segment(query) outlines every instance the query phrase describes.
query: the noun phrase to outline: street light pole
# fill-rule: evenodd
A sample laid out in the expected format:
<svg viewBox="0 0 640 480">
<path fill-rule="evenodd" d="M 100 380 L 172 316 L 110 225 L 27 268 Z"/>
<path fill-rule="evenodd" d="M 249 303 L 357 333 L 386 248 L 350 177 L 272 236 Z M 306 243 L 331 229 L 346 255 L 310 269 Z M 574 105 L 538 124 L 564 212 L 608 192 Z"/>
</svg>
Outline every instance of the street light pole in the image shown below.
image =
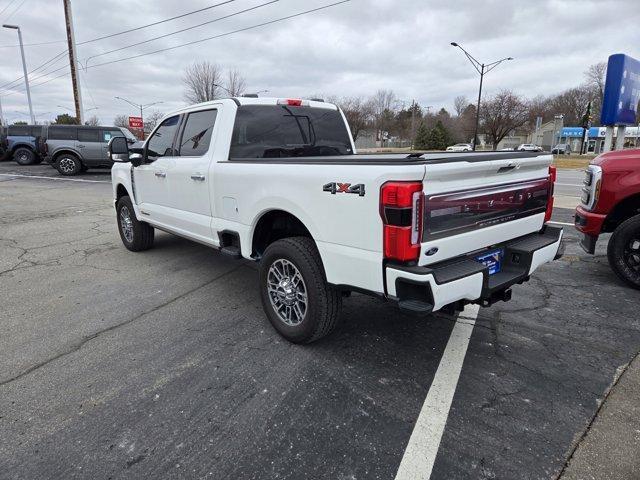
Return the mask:
<svg viewBox="0 0 640 480">
<path fill-rule="evenodd" d="M 476 147 L 478 135 L 479 125 L 480 113 L 481 97 L 482 93 L 483 81 L 485 69 L 485 65 L 481 63 L 480 78 L 480 82 L 478 98 L 477 105 L 476 114 L 476 118 L 474 134 L 473 147 L 473 151 L 476 151 Z"/>
<path fill-rule="evenodd" d="M 476 119 L 473 143 L 473 151 L 476 151 L 477 140 L 479 128 L 480 110 L 483 82 L 484 76 L 500 64 L 505 61 L 513 60 L 513 57 L 507 57 L 488 64 L 481 63 L 470 54 L 461 46 L 455 42 L 450 42 L 453 47 L 460 48 L 479 74 L 480 74 L 480 82 L 476 114 Z"/>
<path fill-rule="evenodd" d="M 161 101 L 159 102 L 155 102 L 148 104 L 138 104 L 130 101 L 124 98 L 117 96 L 113 97 L 120 100 L 121 100 L 137 108 L 139 108 L 140 112 L 140 117 L 142 120 L 143 126 L 142 131 L 142 135 L 144 139 L 144 127 L 143 110 L 149 107 L 160 104 L 165 103 Z"/>
<path fill-rule="evenodd" d="M 26 93 L 28 101 L 31 123 L 35 125 L 35 117 L 33 111 L 31 96 L 25 57 L 23 42 L 21 32 L 19 26 L 13 25 L 4 24 L 3 26 L 4 28 L 13 29 L 17 30 L 18 35 L 23 67 L 24 76 L 26 89 Z"/>
</svg>

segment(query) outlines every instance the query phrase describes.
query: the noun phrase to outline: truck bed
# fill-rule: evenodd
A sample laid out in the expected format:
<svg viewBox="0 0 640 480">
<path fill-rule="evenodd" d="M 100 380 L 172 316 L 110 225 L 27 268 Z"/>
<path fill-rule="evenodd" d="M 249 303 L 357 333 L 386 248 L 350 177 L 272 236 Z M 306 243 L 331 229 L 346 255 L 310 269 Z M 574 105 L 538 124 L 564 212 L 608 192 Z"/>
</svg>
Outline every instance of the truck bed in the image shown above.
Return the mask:
<svg viewBox="0 0 640 480">
<path fill-rule="evenodd" d="M 252 158 L 232 159 L 231 162 L 238 163 L 252 163 L 293 164 L 319 164 L 364 165 L 395 165 L 402 164 L 419 165 L 464 162 L 474 163 L 487 161 L 531 158 L 550 154 L 543 152 L 518 152 L 514 151 L 492 152 L 447 152 L 400 154 L 363 154 L 332 156 L 298 157 Z"/>
</svg>

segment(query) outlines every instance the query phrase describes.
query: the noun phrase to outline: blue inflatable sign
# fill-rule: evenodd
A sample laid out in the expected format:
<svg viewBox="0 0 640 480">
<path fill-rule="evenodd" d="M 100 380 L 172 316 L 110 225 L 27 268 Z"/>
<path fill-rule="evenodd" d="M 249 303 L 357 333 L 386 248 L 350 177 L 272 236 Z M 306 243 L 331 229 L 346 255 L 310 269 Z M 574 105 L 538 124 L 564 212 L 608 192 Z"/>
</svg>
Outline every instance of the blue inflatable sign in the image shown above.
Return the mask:
<svg viewBox="0 0 640 480">
<path fill-rule="evenodd" d="M 614 54 L 609 57 L 601 117 L 601 125 L 636 125 L 638 103 L 640 100 L 640 61 L 623 54 Z"/>
</svg>

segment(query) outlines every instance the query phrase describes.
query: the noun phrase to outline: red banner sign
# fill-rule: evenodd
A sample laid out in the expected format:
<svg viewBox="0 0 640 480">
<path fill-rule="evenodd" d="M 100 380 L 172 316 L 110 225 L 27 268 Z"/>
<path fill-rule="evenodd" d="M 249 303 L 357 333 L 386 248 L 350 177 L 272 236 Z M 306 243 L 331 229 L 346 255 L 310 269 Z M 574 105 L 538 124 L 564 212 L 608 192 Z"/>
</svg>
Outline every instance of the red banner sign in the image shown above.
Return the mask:
<svg viewBox="0 0 640 480">
<path fill-rule="evenodd" d="M 144 124 L 143 123 L 143 118 L 141 117 L 134 117 L 130 116 L 129 119 L 129 127 L 133 129 L 143 129 Z"/>
</svg>

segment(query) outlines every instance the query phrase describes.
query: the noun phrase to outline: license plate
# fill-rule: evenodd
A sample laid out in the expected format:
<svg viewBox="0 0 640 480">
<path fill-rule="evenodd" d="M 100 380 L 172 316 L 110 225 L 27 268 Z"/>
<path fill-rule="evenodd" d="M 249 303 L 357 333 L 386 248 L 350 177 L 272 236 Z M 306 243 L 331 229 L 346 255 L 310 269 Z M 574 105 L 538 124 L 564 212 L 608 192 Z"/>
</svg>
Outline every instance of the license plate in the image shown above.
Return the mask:
<svg viewBox="0 0 640 480">
<path fill-rule="evenodd" d="M 476 260 L 481 263 L 488 267 L 489 275 L 493 275 L 501 271 L 501 267 L 503 255 L 503 249 L 492 251 L 476 257 Z"/>
</svg>

